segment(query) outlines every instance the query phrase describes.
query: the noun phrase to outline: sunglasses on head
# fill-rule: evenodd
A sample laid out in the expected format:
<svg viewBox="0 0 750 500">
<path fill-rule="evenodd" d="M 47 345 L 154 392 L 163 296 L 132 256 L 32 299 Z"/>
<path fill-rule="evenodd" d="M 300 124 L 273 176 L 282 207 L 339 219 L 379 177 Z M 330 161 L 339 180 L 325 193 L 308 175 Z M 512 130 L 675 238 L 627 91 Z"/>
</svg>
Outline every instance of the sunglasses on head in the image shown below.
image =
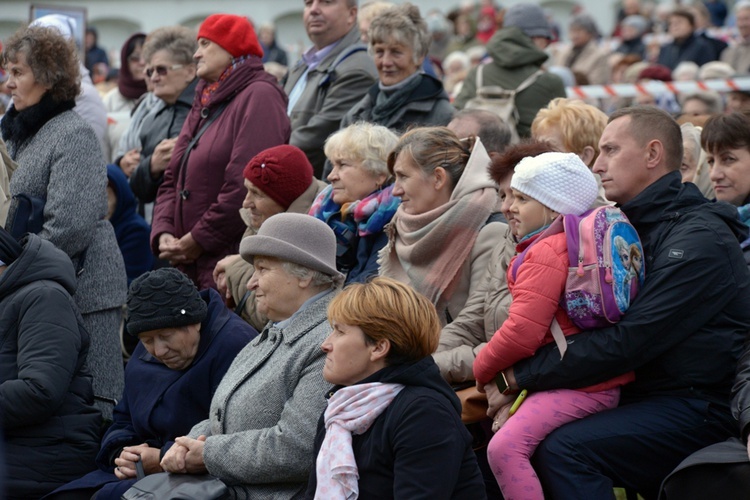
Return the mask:
<svg viewBox="0 0 750 500">
<path fill-rule="evenodd" d="M 158 65 L 153 67 L 146 68 L 145 71 L 146 76 L 150 78 L 155 72 L 160 76 L 166 76 L 169 70 L 174 70 L 182 68 L 184 66 L 181 64 L 175 64 L 177 65 L 166 66 L 162 65 Z"/>
</svg>

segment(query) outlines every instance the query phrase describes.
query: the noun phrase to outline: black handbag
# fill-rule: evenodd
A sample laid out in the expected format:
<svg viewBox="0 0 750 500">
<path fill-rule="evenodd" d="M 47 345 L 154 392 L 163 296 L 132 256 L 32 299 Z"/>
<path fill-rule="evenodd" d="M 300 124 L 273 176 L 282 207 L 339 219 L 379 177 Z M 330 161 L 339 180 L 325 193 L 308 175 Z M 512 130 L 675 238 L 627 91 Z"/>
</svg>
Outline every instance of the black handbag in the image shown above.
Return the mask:
<svg viewBox="0 0 750 500">
<path fill-rule="evenodd" d="M 16 209 L 8 230 L 13 237 L 18 240 L 26 233 L 38 234 L 42 230 L 44 222 L 44 210 L 46 199 L 22 193 L 12 196 L 16 203 Z"/>
<path fill-rule="evenodd" d="M 145 476 L 141 462 L 136 463 L 138 481 L 121 496 L 121 500 L 219 500 L 229 498 L 228 487 L 220 480 L 208 474 L 199 475 L 181 474 L 175 474 L 164 472 Z"/>
</svg>

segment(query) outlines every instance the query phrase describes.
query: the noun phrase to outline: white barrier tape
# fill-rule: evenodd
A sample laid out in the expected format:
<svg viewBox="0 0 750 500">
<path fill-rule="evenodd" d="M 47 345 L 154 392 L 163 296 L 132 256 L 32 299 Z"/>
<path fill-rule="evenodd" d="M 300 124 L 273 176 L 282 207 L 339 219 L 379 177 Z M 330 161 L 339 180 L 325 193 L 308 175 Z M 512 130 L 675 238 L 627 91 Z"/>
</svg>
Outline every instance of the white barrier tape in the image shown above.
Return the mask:
<svg viewBox="0 0 750 500">
<path fill-rule="evenodd" d="M 750 91 L 750 77 L 736 77 L 738 78 L 697 81 L 686 81 L 664 82 L 653 80 L 639 84 L 628 84 L 594 85 L 567 87 L 566 91 L 569 98 L 591 99 L 617 97 L 635 97 L 639 95 L 649 95 L 656 96 L 665 94 L 688 93 L 710 90 L 720 92 L 741 91 Z"/>
</svg>

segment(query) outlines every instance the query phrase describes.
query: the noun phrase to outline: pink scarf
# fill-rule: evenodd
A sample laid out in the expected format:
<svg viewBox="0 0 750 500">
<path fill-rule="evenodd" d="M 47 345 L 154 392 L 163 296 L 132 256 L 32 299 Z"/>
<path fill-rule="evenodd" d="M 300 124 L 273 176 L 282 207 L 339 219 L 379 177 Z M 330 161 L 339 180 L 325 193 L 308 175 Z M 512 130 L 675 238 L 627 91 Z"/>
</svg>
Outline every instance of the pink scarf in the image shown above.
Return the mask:
<svg viewBox="0 0 750 500">
<path fill-rule="evenodd" d="M 317 485 L 314 499 L 339 499 L 354 500 L 358 498 L 358 470 L 352 447 L 352 434 L 360 435 L 367 431 L 374 422 L 404 387 L 400 384 L 387 384 L 377 382 L 340 388 L 330 399 L 324 415 L 326 434 L 317 457 L 316 466 Z"/>
</svg>

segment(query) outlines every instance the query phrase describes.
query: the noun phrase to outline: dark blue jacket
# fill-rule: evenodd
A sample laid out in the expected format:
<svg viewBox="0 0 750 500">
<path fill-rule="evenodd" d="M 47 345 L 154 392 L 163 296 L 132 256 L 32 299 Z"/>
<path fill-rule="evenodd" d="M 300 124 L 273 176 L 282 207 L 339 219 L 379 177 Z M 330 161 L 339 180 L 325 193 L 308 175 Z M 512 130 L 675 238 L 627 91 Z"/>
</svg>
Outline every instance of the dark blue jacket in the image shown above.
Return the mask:
<svg viewBox="0 0 750 500">
<path fill-rule="evenodd" d="M 363 500 L 374 499 L 463 499 L 480 500 L 486 498 L 485 488 L 472 445 L 472 438 L 461 421 L 461 406 L 454 392 L 442 378 L 432 358 L 428 356 L 417 362 L 384 368 L 358 383 L 382 382 L 402 384 L 406 386 L 364 434 L 352 436 L 352 446 L 359 473 L 359 498 Z M 325 436 L 324 419 L 320 417 L 315 443 L 316 458 Z M 305 498 L 313 499 L 318 481 L 313 466 Z"/>
<path fill-rule="evenodd" d="M 150 226 L 137 212 L 137 201 L 129 185 L 127 178 L 120 168 L 114 165 L 107 165 L 107 172 L 109 184 L 113 189 L 117 198 L 116 207 L 110 221 L 114 229 L 118 245 L 122 254 L 126 269 L 128 285 L 136 278 L 142 274 L 152 269 L 154 262 L 154 257 L 150 247 Z"/>
<path fill-rule="evenodd" d="M 4 498 L 37 498 L 92 469 L 100 435 L 101 415 L 95 407 L 91 378 L 84 365 L 89 346 L 89 336 L 82 327 L 71 296 L 76 288 L 75 270 L 68 256 L 51 243 L 33 234 L 28 236 L 23 252 L 0 276 L 0 418 L 4 440 L 7 477 L 0 478 L 6 489 Z"/>
<path fill-rule="evenodd" d="M 657 63 L 668 67 L 673 71 L 679 63 L 685 61 L 690 61 L 695 63 L 699 66 L 712 61 L 716 60 L 715 53 L 715 49 L 708 40 L 701 36 L 691 34 L 689 37 L 680 43 L 674 42 L 666 44 L 661 48 L 658 58 Z"/>
<path fill-rule="evenodd" d="M 378 266 L 377 261 L 379 251 L 388 243 L 388 237 L 384 230 L 383 231 L 363 237 L 355 236 L 356 246 L 353 246 L 351 253 L 356 255 L 356 261 L 352 263 L 353 266 L 347 271 L 339 270 L 347 274 L 346 283 L 365 282 L 370 278 L 378 275 Z M 339 263 L 339 259 L 337 259 L 337 264 Z"/>
<path fill-rule="evenodd" d="M 139 342 L 126 368 L 124 395 L 114 411 L 114 422 L 104 436 L 96 462 L 99 469 L 58 490 L 63 491 L 104 486 L 97 496 L 97 500 L 118 499 L 135 481 L 119 481 L 114 474 L 114 459 L 118 457 L 123 447 L 145 443 L 162 449 L 162 456 L 171 446 L 175 437 L 187 435 L 193 425 L 208 418 L 209 408 L 213 393 L 237 354 L 258 332 L 233 313 L 227 309 L 219 293 L 212 289 L 201 291 L 201 296 L 208 304 L 208 314 L 201 326 L 200 343 L 195 359 L 188 369 L 180 371 L 170 369 L 151 356 Z"/>
</svg>

